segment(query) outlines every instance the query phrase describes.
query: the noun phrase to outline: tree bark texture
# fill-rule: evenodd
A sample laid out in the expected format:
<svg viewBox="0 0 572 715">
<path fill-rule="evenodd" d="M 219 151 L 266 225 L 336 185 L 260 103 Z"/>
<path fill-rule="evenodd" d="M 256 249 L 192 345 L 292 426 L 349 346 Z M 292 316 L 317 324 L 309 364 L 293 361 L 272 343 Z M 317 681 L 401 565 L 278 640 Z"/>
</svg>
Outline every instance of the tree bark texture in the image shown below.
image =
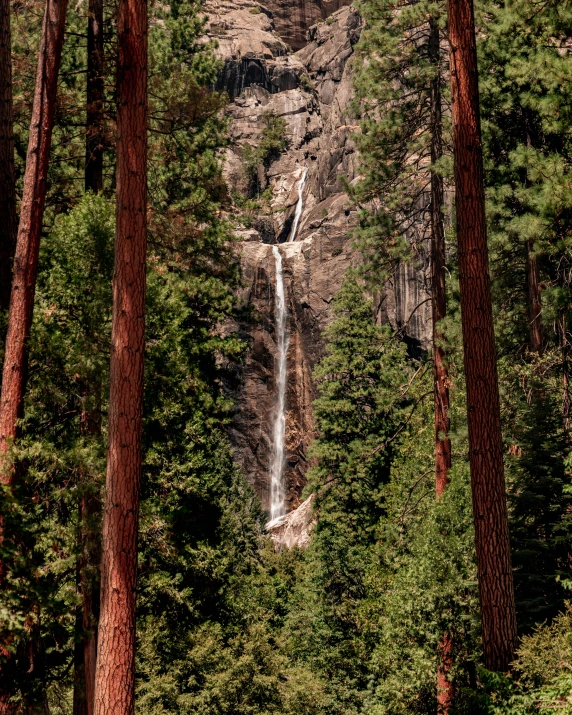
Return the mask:
<svg viewBox="0 0 572 715">
<path fill-rule="evenodd" d="M 78 587 L 81 598 L 81 604 L 76 621 L 76 640 L 74 656 L 74 682 L 73 715 L 94 715 L 94 702 L 97 644 L 97 631 L 99 611 L 99 588 L 97 576 L 94 572 L 98 569 L 100 553 L 99 542 L 94 531 L 95 522 L 99 523 L 100 505 L 94 496 L 90 495 L 81 498 L 79 507 L 80 529 L 80 538 L 82 542 L 82 554 L 78 563 Z"/>
<path fill-rule="evenodd" d="M 451 467 L 451 443 L 449 437 L 450 422 L 449 413 L 449 379 L 442 342 L 444 338 L 439 329 L 439 322 L 446 317 L 445 257 L 445 238 L 443 208 L 444 198 L 443 178 L 432 167 L 431 174 L 431 264 L 432 270 L 431 293 L 433 336 L 434 418 L 435 448 L 435 477 L 436 499 L 441 497 L 449 481 L 449 471 Z M 443 156 L 441 90 L 440 34 L 437 22 L 432 17 L 429 22 L 429 57 L 435 73 L 431 83 L 431 161 L 433 166 Z M 450 679 L 452 664 L 452 638 L 447 632 L 441 639 L 439 646 L 439 664 L 437 676 L 437 715 L 449 715 L 454 699 L 454 686 Z"/>
<path fill-rule="evenodd" d="M 113 305 L 106 494 L 104 512 L 101 599 L 95 694 L 95 715 L 131 715 L 134 711 L 134 674 L 137 541 L 141 455 L 144 354 L 146 256 L 147 148 L 147 6 L 143 0 L 120 0 L 118 10 L 117 127 L 117 194 L 115 259 L 113 286 Z"/>
<path fill-rule="evenodd" d="M 22 411 L 26 371 L 28 341 L 32 322 L 40 242 L 45 202 L 51 141 L 57 94 L 57 85 L 65 27 L 67 0 L 47 0 L 40 47 L 28 148 L 19 226 L 14 264 L 13 277 L 0 404 L 0 455 L 6 453 L 17 434 L 17 423 Z M 4 484 L 11 484 L 13 479 L 12 465 L 3 464 L 1 478 Z"/>
<path fill-rule="evenodd" d="M 452 107 L 458 253 L 466 386 L 471 479 L 485 667 L 495 671 L 506 671 L 513 659 L 517 640 L 516 620 L 505 486 L 495 341 L 494 335 L 487 248 L 483 164 L 480 124 L 477 62 L 473 2 L 469 0 L 448 0 L 448 13 L 451 68 Z"/>
<path fill-rule="evenodd" d="M 40 45 L 20 217 L 15 254 L 0 404 L 0 481 L 10 487 L 14 482 L 14 467 L 6 457 L 17 432 L 18 419 L 21 417 L 25 384 L 28 342 L 32 321 L 40 242 L 44 210 L 51 141 L 57 94 L 57 85 L 64 35 L 67 6 L 67 0 L 47 0 Z M 0 713 L 11 713 L 9 684 L 0 671 Z M 0 582 L 3 578 L 6 564 L 0 563 Z M 0 540 L 4 529 L 3 519 L 0 514 Z"/>
<path fill-rule="evenodd" d="M 99 584 L 99 570 L 101 558 L 101 505 L 97 486 L 92 475 L 86 474 L 83 492 L 78 504 L 79 541 L 80 553 L 77 566 L 78 576 L 77 580 L 81 603 L 76 620 L 76 640 L 74 656 L 74 682 L 73 715 L 93 715 L 94 707 L 95 682 L 100 591 Z M 101 438 L 101 384 L 97 382 L 86 387 L 83 400 L 84 404 L 81 415 L 81 432 L 87 438 Z"/>
<path fill-rule="evenodd" d="M 88 62 L 87 75 L 87 94 L 86 98 L 87 112 L 85 183 L 85 191 L 101 192 L 103 185 L 104 113 L 104 57 L 103 14 L 103 0 L 89 0 L 88 35 L 87 58 Z"/>
<path fill-rule="evenodd" d="M 7 310 L 9 306 L 11 286 L 12 269 L 16 240 L 17 226 L 15 177 L 12 96 L 11 34 L 10 25 L 10 0 L 0 0 L 0 310 Z"/>
<path fill-rule="evenodd" d="M 450 678 L 453 662 L 453 643 L 451 634 L 447 633 L 441 637 L 439 644 L 439 663 L 437 675 L 437 715 L 447 715 L 451 712 L 454 702 L 454 688 Z"/>
</svg>

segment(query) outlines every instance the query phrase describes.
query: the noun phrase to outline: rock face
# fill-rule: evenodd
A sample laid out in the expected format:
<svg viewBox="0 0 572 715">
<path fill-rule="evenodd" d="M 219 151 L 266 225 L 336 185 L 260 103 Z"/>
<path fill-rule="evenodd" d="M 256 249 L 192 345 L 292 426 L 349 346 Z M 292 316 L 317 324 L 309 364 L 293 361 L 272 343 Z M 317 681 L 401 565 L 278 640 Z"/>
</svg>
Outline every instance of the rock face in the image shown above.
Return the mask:
<svg viewBox="0 0 572 715">
<path fill-rule="evenodd" d="M 264 509 L 269 507 L 269 469 L 276 404 L 275 265 L 271 244 L 280 244 L 289 321 L 285 488 L 288 512 L 298 508 L 308 466 L 308 448 L 315 434 L 311 406 L 315 393 L 311 372 L 324 351 L 323 331 L 330 321 L 333 299 L 349 266 L 359 261 L 352 247 L 352 232 L 358 216 L 344 189 L 344 182 L 355 182 L 357 171 L 356 147 L 352 137 L 359 129 L 352 115 L 351 57 L 362 26 L 357 10 L 343 2 L 264 2 L 259 13 L 246 1 L 209 3 L 209 32 L 219 40 L 218 54 L 225 64 L 218 83 L 234 99 L 228 108 L 232 143 L 226 154 L 225 175 L 229 186 L 240 192 L 247 190 L 242 148 L 246 143 L 257 147 L 264 130 L 264 116 L 270 114 L 285 119 L 287 150 L 258 174 L 260 189 L 270 188 L 271 197 L 248 227 L 239 231 L 243 286 L 240 299 L 249 317 L 234 327 L 249 344 L 240 391 L 236 398 L 236 414 L 231 431 L 236 457 L 259 495 Z M 418 349 L 427 348 L 430 332 L 430 308 L 425 277 L 429 268 L 421 257 L 418 265 L 402 267 L 376 300 L 377 318 L 390 321 Z M 307 43 L 292 56 L 283 38 L 296 47 L 305 19 L 288 21 L 287 9 L 295 5 L 306 19 L 335 10 L 328 20 L 308 28 Z M 300 193 L 303 203 L 295 240 L 289 243 Z M 290 18 L 303 18 L 293 12 Z"/>
<path fill-rule="evenodd" d="M 306 35 L 308 28 L 327 18 L 341 8 L 351 4 L 351 0 L 261 0 L 261 5 L 275 21 L 275 27 L 278 34 L 295 50 L 300 49 L 306 45 Z"/>
<path fill-rule="evenodd" d="M 313 495 L 299 505 L 297 508 L 286 515 L 268 524 L 266 528 L 277 550 L 296 547 L 301 548 L 306 548 L 310 541 L 312 528 L 314 524 L 313 515 L 313 503 L 314 499 Z"/>
</svg>

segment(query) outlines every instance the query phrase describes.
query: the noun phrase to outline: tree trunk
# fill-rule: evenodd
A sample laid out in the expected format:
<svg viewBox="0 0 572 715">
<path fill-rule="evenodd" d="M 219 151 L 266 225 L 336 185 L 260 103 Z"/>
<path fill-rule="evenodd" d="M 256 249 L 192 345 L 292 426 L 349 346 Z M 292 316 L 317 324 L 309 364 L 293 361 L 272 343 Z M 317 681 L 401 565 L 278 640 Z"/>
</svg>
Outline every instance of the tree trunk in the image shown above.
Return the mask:
<svg viewBox="0 0 572 715">
<path fill-rule="evenodd" d="M 448 473 L 451 466 L 451 445 L 449 437 L 450 420 L 449 415 L 449 379 L 442 344 L 444 337 L 439 330 L 439 323 L 446 315 L 445 258 L 445 239 L 443 210 L 444 192 L 442 176 L 432 169 L 431 174 L 431 260 L 432 270 L 431 293 L 433 334 L 434 415 L 435 451 L 435 483 L 437 500 L 443 493 L 449 481 Z M 439 26 L 432 17 L 429 22 L 430 29 L 429 44 L 429 57 L 435 72 L 431 85 L 431 161 L 433 165 L 443 156 L 442 128 L 440 46 Z M 440 661 L 437 677 L 437 715 L 448 715 L 453 704 L 454 693 L 453 684 L 449 679 L 452 665 L 452 640 L 450 634 L 444 634 L 439 645 L 439 655 Z"/>
<path fill-rule="evenodd" d="M 87 59 L 88 63 L 87 78 L 87 102 L 86 158 L 85 173 L 85 190 L 99 193 L 103 186 L 104 113 L 103 109 L 104 95 L 104 59 L 103 26 L 103 0 L 89 0 L 89 6 Z"/>
<path fill-rule="evenodd" d="M 99 569 L 100 553 L 99 543 L 91 522 L 98 519 L 101 509 L 99 501 L 92 493 L 80 498 L 79 509 L 79 537 L 82 554 L 78 564 L 78 586 L 81 597 L 81 609 L 76 622 L 76 643 L 74 657 L 74 684 L 73 715 L 93 715 L 99 607 L 99 584 L 94 572 Z M 89 0 L 88 14 L 86 124 L 85 190 L 98 193 L 103 189 L 104 72 L 103 15 L 103 0 Z M 101 433 L 100 410 L 84 409 L 82 413 L 82 432 L 87 436 L 97 436 Z M 100 399 L 101 385 L 95 385 L 96 400 Z"/>
<path fill-rule="evenodd" d="M 97 569 L 100 550 L 96 532 L 94 530 L 93 520 L 99 521 L 100 506 L 95 496 L 89 495 L 81 498 L 79 506 L 80 530 L 80 538 L 82 542 L 83 553 L 78 563 L 78 586 L 81 596 L 81 603 L 76 620 L 76 639 L 74 657 L 74 682 L 73 715 L 94 715 L 94 697 L 97 645 L 97 627 L 99 611 L 99 589 L 97 577 L 94 573 Z"/>
<path fill-rule="evenodd" d="M 78 539 L 80 546 L 80 553 L 77 566 L 78 576 L 77 580 L 81 601 L 76 620 L 76 641 L 74 655 L 74 682 L 73 715 L 94 715 L 94 699 L 100 590 L 99 585 L 99 569 L 101 557 L 100 528 L 101 506 L 97 489 L 90 474 L 85 474 L 86 482 L 83 487 L 84 492 L 80 498 L 78 508 Z M 81 416 L 81 432 L 86 437 L 97 438 L 101 436 L 101 408 L 100 403 L 101 385 L 97 383 L 86 388 L 84 396 L 84 406 Z"/>
<path fill-rule="evenodd" d="M 118 16 L 117 121 L 117 192 L 115 262 L 113 286 L 114 299 L 112 329 L 106 494 L 104 512 L 101 599 L 94 715 L 129 714 L 134 713 L 134 665 L 138 511 L 141 462 L 146 262 L 147 140 L 147 8 L 143 0 L 120 0 Z"/>
<path fill-rule="evenodd" d="M 17 229 L 13 127 L 12 104 L 12 80 L 10 14 L 10 0 L 0 0 L 0 311 L 7 310 L 9 306 L 12 274 L 12 265 L 15 249 Z"/>
<path fill-rule="evenodd" d="M 516 619 L 504 474 L 498 383 L 487 249 L 484 186 L 474 17 L 472 0 L 448 0 L 449 39 L 450 43 L 454 163 L 455 169 L 457 235 L 465 369 L 472 492 L 485 666 L 491 670 L 505 672 L 513 659 L 517 640 Z"/>
<path fill-rule="evenodd" d="M 431 252 L 432 274 L 431 293 L 433 332 L 434 388 L 435 456 L 436 488 L 437 498 L 443 493 L 448 482 L 448 472 L 451 466 L 451 445 L 448 435 L 450 427 L 449 410 L 449 381 L 442 342 L 444 337 L 439 330 L 439 322 L 446 317 L 445 259 L 445 240 L 443 206 L 444 199 L 443 178 L 432 169 L 431 174 Z M 441 89 L 439 33 L 438 24 L 432 19 L 430 23 L 430 39 L 429 46 L 430 58 L 436 69 L 436 74 L 431 84 L 431 160 L 434 165 L 443 155 L 442 142 Z"/>
<path fill-rule="evenodd" d="M 10 306 L 0 405 L 0 454 L 6 454 L 17 434 L 17 421 L 21 417 L 24 393 L 28 342 L 32 321 L 40 242 L 44 210 L 52 131 L 56 104 L 57 84 L 64 34 L 67 5 L 67 0 L 48 0 L 43 23 L 29 140 L 19 226 L 14 264 L 12 293 Z M 3 484 L 11 484 L 13 479 L 13 465 L 4 464 L 2 478 Z"/>
<path fill-rule="evenodd" d="M 12 287 L 0 403 L 0 481 L 7 486 L 12 486 L 14 478 L 14 468 L 9 455 L 10 446 L 17 435 L 17 424 L 22 412 L 26 371 L 28 342 L 32 321 L 40 242 L 46 193 L 46 186 L 52 133 L 57 93 L 57 84 L 65 27 L 67 0 L 47 0 L 40 46 L 22 200 L 14 261 Z M 8 684 L 0 671 L 0 713 L 10 712 Z M 3 519 L 0 515 L 0 540 L 4 529 Z M 0 562 L 0 581 L 3 577 L 5 565 Z"/>
</svg>

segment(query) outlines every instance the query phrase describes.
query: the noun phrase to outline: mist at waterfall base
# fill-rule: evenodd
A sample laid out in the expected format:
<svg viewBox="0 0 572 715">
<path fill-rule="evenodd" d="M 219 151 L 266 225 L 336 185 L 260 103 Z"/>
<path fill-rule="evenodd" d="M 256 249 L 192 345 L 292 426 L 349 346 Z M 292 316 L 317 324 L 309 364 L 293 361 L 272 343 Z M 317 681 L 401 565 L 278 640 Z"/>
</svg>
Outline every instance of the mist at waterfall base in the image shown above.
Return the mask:
<svg viewBox="0 0 572 715">
<path fill-rule="evenodd" d="M 275 331 L 277 348 L 276 375 L 276 387 L 277 401 L 274 421 L 270 476 L 270 510 L 268 528 L 276 525 L 286 513 L 285 494 L 283 479 L 283 473 L 285 449 L 286 415 L 287 361 L 287 355 L 289 343 L 289 336 L 287 322 L 288 315 L 286 305 L 282 257 L 280 250 L 276 244 L 272 248 L 275 261 L 276 284 L 275 293 Z M 304 169 L 298 185 L 298 199 L 295 212 L 294 220 L 288 242 L 293 242 L 296 236 L 299 223 L 303 208 L 303 191 L 308 169 Z"/>
</svg>

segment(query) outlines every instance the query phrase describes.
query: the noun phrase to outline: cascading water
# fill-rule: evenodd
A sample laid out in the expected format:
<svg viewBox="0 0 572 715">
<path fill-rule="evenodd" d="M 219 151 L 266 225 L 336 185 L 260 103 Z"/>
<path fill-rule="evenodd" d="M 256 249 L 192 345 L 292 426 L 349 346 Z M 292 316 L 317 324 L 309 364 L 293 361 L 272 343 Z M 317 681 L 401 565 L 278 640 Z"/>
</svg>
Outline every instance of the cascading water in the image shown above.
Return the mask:
<svg viewBox="0 0 572 715">
<path fill-rule="evenodd" d="M 271 471 L 271 494 L 270 523 L 285 514 L 284 490 L 282 481 L 284 458 L 286 415 L 287 355 L 289 340 L 283 274 L 282 258 L 279 248 L 274 244 L 273 249 L 276 273 L 275 308 L 275 324 L 277 351 L 277 367 L 276 376 L 277 402 L 273 436 Z"/>
<path fill-rule="evenodd" d="M 275 324 L 277 351 L 276 387 L 277 399 L 271 459 L 271 484 L 270 517 L 267 527 L 286 514 L 283 475 L 285 444 L 287 368 L 287 355 L 289 340 L 283 273 L 282 254 L 275 244 L 272 248 L 275 261 L 276 282 L 275 297 Z M 303 208 L 303 191 L 308 169 L 304 169 L 298 185 L 298 199 L 293 223 L 288 242 L 294 242 Z"/>
<path fill-rule="evenodd" d="M 295 240 L 299 223 L 303 208 L 303 190 L 308 172 L 308 168 L 304 168 L 301 178 L 298 185 L 298 199 L 295 212 L 294 220 L 288 240 L 288 242 L 292 242 Z"/>
</svg>

